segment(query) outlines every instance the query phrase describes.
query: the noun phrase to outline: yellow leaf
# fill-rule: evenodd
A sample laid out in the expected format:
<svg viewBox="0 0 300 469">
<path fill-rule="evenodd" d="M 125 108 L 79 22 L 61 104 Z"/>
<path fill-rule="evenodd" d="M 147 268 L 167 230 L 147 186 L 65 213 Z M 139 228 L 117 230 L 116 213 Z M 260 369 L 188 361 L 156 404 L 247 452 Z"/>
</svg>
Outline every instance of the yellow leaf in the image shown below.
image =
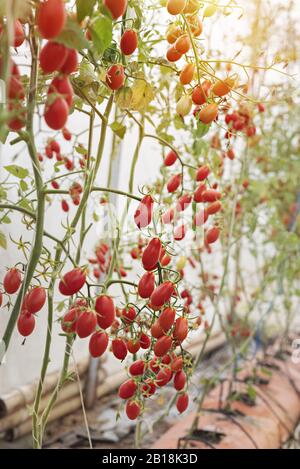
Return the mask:
<svg viewBox="0 0 300 469">
<path fill-rule="evenodd" d="M 143 79 L 138 79 L 140 80 L 136 80 L 132 88 L 132 98 L 130 108 L 133 110 L 142 112 L 146 109 L 149 104 L 154 98 L 154 92 L 152 86 Z"/>
<path fill-rule="evenodd" d="M 131 105 L 133 94 L 133 90 L 129 87 L 122 87 L 121 89 L 116 92 L 115 101 L 119 108 L 123 110 L 125 109 L 129 109 Z"/>
</svg>

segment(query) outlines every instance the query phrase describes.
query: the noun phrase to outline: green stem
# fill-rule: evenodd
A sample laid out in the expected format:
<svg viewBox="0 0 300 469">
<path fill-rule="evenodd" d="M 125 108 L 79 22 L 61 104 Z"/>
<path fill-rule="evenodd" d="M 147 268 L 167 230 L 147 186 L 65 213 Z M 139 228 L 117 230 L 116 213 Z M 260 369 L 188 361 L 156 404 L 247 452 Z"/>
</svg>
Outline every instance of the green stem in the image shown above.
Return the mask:
<svg viewBox="0 0 300 469">
<path fill-rule="evenodd" d="M 34 141 L 33 130 L 33 121 L 36 98 L 38 67 L 38 44 L 34 35 L 33 28 L 30 32 L 31 39 L 30 41 L 32 56 L 32 63 L 30 81 L 28 100 L 28 109 L 26 130 L 28 136 L 27 141 L 27 145 L 32 164 L 34 176 L 37 199 L 36 220 L 36 230 L 30 257 L 24 277 L 22 285 L 13 308 L 5 331 L 3 337 L 3 341 L 7 350 L 16 324 L 23 298 L 29 286 L 33 276 L 41 254 L 43 246 L 44 218 L 45 206 L 45 196 L 43 192 L 43 183 L 40 166 Z"/>
</svg>

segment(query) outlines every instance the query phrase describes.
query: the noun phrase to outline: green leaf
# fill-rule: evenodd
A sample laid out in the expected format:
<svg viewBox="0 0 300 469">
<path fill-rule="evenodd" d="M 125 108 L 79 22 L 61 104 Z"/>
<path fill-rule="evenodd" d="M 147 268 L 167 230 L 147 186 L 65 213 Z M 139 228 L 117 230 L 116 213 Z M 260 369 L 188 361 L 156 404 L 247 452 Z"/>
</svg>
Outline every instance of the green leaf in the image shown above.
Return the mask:
<svg viewBox="0 0 300 469">
<path fill-rule="evenodd" d="M 248 396 L 249 396 L 251 400 L 255 401 L 256 397 L 256 392 L 255 388 L 254 388 L 250 385 L 248 385 L 247 390 Z"/>
<path fill-rule="evenodd" d="M 30 204 L 27 199 L 24 198 L 19 204 L 19 206 L 20 206 L 30 211 L 32 211 L 32 208 Z"/>
<path fill-rule="evenodd" d="M 0 247 L 4 248 L 2 249 L 7 249 L 7 241 L 5 236 L 3 232 L 1 230 L 0 233 Z"/>
<path fill-rule="evenodd" d="M 82 155 L 86 155 L 87 151 L 83 146 L 76 146 L 75 148 L 76 152 Z"/>
<path fill-rule="evenodd" d="M 5 169 L 11 174 L 18 178 L 23 179 L 27 177 L 29 173 L 29 172 L 27 169 L 17 165 L 8 165 L 10 166 L 5 166 L 4 169 Z"/>
<path fill-rule="evenodd" d="M 3 125 L 2 125 L 0 129 L 0 143 L 5 144 L 9 133 L 9 130 L 7 126 Z"/>
<path fill-rule="evenodd" d="M 6 215 L 1 219 L 2 223 L 6 224 L 10 224 L 11 223 L 11 219 Z"/>
<path fill-rule="evenodd" d="M 20 187 L 23 192 L 27 191 L 28 189 L 28 185 L 26 181 L 22 180 L 20 182 Z"/>
<path fill-rule="evenodd" d="M 123 139 L 125 135 L 127 129 L 126 126 L 118 122 L 115 122 L 111 124 L 110 127 L 115 134 L 120 138 Z"/>
<path fill-rule="evenodd" d="M 93 23 L 93 27 L 91 32 L 92 36 L 93 43 L 96 49 L 99 54 L 103 54 L 105 50 L 109 47 L 112 41 L 112 19 L 107 16 L 102 15 L 97 18 L 97 20 Z"/>
<path fill-rule="evenodd" d="M 84 17 L 91 16 L 94 7 L 96 2 L 96 0 L 76 0 L 77 16 L 79 22 L 80 22 L 86 18 Z"/>
<path fill-rule="evenodd" d="M 69 48 L 80 50 L 82 49 L 89 48 L 89 42 L 85 37 L 79 25 L 74 21 L 68 18 L 66 25 L 64 29 L 59 36 L 55 37 L 55 41 L 63 44 Z"/>
<path fill-rule="evenodd" d="M 211 126 L 211 124 L 207 125 L 203 123 L 200 121 L 198 121 L 197 126 L 197 132 L 196 130 L 195 134 L 197 138 L 201 138 L 207 134 Z"/>
</svg>

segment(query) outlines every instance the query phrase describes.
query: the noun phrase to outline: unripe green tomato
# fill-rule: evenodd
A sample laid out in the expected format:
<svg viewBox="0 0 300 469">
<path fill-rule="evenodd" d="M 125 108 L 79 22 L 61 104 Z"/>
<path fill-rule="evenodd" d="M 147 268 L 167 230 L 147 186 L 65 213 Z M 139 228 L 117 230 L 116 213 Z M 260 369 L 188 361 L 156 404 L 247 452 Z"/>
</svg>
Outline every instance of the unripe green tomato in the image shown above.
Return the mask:
<svg viewBox="0 0 300 469">
<path fill-rule="evenodd" d="M 191 110 L 192 106 L 192 98 L 189 96 L 185 95 L 180 98 L 180 99 L 177 103 L 176 110 L 177 114 L 178 114 L 183 117 L 189 114 Z"/>
<path fill-rule="evenodd" d="M 204 13 L 203 16 L 206 17 L 210 17 L 214 15 L 217 11 L 218 8 L 217 5 L 211 5 L 207 6 L 205 10 L 204 9 Z"/>
</svg>

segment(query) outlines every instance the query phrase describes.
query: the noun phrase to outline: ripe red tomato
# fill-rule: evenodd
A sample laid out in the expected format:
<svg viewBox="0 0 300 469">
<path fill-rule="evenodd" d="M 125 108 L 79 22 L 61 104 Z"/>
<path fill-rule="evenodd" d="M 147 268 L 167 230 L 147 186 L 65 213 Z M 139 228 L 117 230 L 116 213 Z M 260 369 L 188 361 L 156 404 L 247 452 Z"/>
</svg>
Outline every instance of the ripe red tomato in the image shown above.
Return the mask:
<svg viewBox="0 0 300 469">
<path fill-rule="evenodd" d="M 71 132 L 66 128 L 63 128 L 63 131 L 62 131 L 64 139 L 67 141 L 70 141 L 72 138 Z"/>
<path fill-rule="evenodd" d="M 77 71 L 78 65 L 78 58 L 77 51 L 74 49 L 67 49 L 67 53 L 66 58 L 63 64 L 60 69 L 61 72 L 69 75 Z"/>
<path fill-rule="evenodd" d="M 67 17 L 63 0 L 47 0 L 40 4 L 38 10 L 37 19 L 37 23 L 41 36 L 46 39 L 50 39 L 54 38 L 60 34 L 64 27 Z"/>
<path fill-rule="evenodd" d="M 137 389 L 137 386 L 134 380 L 132 379 L 128 379 L 128 380 L 121 384 L 119 388 L 119 397 L 123 399 L 130 399 L 135 393 Z"/>
<path fill-rule="evenodd" d="M 191 43 L 188 34 L 185 34 L 183 35 L 177 39 L 174 45 L 175 48 L 177 52 L 181 53 L 182 55 L 186 54 L 189 50 L 191 46 Z"/>
<path fill-rule="evenodd" d="M 140 297 L 144 299 L 149 298 L 150 298 L 151 295 L 155 287 L 155 277 L 153 273 L 151 272 L 146 272 L 141 278 L 138 284 L 138 292 Z"/>
<path fill-rule="evenodd" d="M 131 307 L 127 307 L 129 308 L 124 308 L 122 311 L 122 316 L 121 316 L 125 323 L 128 324 L 132 323 L 135 319 L 136 317 L 136 312 L 135 308 Z"/>
<path fill-rule="evenodd" d="M 178 396 L 176 403 L 177 411 L 178 409 L 179 413 L 183 413 L 188 407 L 189 402 L 189 398 L 187 393 L 183 393 Z"/>
<path fill-rule="evenodd" d="M 50 104 L 46 104 L 44 116 L 46 122 L 49 127 L 54 130 L 61 130 L 66 124 L 68 117 L 69 112 L 69 108 L 66 100 L 58 97 L 54 102 Z"/>
<path fill-rule="evenodd" d="M 160 315 L 159 319 L 159 323 L 162 329 L 166 332 L 171 328 L 174 323 L 175 319 L 176 313 L 175 309 L 168 307 L 164 309 Z"/>
<path fill-rule="evenodd" d="M 141 360 L 137 360 L 130 365 L 129 370 L 129 371 L 132 376 L 136 376 L 143 375 L 145 371 L 146 367 L 146 363 L 143 360 L 139 359 Z"/>
<path fill-rule="evenodd" d="M 134 220 L 136 224 L 139 229 L 142 228 L 146 227 L 150 224 L 152 220 L 153 204 L 153 199 L 151 195 L 147 195 L 145 196 L 144 196 L 139 205 L 136 211 L 134 216 Z"/>
<path fill-rule="evenodd" d="M 171 46 L 168 50 L 166 56 L 167 60 L 170 62 L 175 62 L 181 59 L 182 55 L 181 53 L 176 50 L 174 46 Z"/>
<path fill-rule="evenodd" d="M 20 21 L 18 20 L 16 20 L 14 26 L 14 47 L 16 47 L 16 48 L 22 45 L 25 39 L 25 35 L 23 27 Z"/>
<path fill-rule="evenodd" d="M 114 20 L 116 20 L 120 17 L 123 16 L 127 8 L 127 0 L 104 0 L 103 2 L 106 7 L 110 12 Z"/>
<path fill-rule="evenodd" d="M 161 357 L 167 354 L 170 349 L 172 346 L 172 338 L 169 336 L 163 336 L 159 338 L 155 344 L 154 348 L 154 352 L 157 357 Z"/>
<path fill-rule="evenodd" d="M 141 408 L 139 404 L 133 401 L 128 401 L 126 404 L 126 412 L 127 416 L 130 420 L 134 420 L 137 419 L 140 414 L 141 410 Z"/>
<path fill-rule="evenodd" d="M 164 165 L 167 166 L 171 166 L 177 161 L 178 157 L 178 156 L 175 151 L 171 150 L 166 156 L 164 160 Z"/>
<path fill-rule="evenodd" d="M 20 334 L 25 337 L 29 336 L 33 331 L 35 327 L 35 317 L 29 313 L 25 311 L 19 315 L 19 316 L 17 324 L 17 327 Z"/>
<path fill-rule="evenodd" d="M 215 190 L 216 189 L 207 189 L 209 190 L 205 190 L 202 194 L 202 201 L 205 202 L 214 202 L 221 198 L 221 194 L 220 192 Z"/>
<path fill-rule="evenodd" d="M 94 332 L 90 339 L 89 344 L 89 351 L 92 357 L 96 358 L 102 356 L 105 352 L 108 346 L 109 341 L 109 337 L 108 336 L 105 332 L 97 331 L 98 332 Z"/>
<path fill-rule="evenodd" d="M 201 166 L 197 171 L 196 176 L 196 180 L 198 181 L 202 181 L 206 179 L 207 179 L 208 175 L 210 174 L 210 170 L 209 166 L 205 165 L 203 166 Z"/>
<path fill-rule="evenodd" d="M 131 339 L 127 341 L 127 347 L 128 351 L 132 354 L 136 354 L 139 351 L 140 347 L 140 343 L 138 339 Z"/>
<path fill-rule="evenodd" d="M 44 305 L 46 301 L 46 292 L 44 288 L 42 287 L 35 287 L 27 293 L 24 300 L 24 304 L 25 308 L 30 314 L 34 314 L 41 310 Z"/>
<path fill-rule="evenodd" d="M 127 347 L 126 342 L 122 339 L 114 339 L 112 342 L 112 351 L 115 357 L 120 360 L 123 361 L 125 358 L 127 354 Z"/>
<path fill-rule="evenodd" d="M 192 200 L 192 196 L 188 194 L 185 194 L 179 198 L 177 203 L 176 205 L 176 209 L 178 212 L 186 210 L 189 206 Z"/>
<path fill-rule="evenodd" d="M 145 398 L 147 398 L 154 394 L 156 390 L 156 387 L 154 383 L 151 378 L 147 378 L 149 379 L 146 379 L 145 383 L 142 388 L 142 393 Z"/>
<path fill-rule="evenodd" d="M 77 320 L 80 314 L 80 312 L 79 308 L 73 307 L 64 315 L 62 320 L 61 322 L 61 326 L 62 330 L 66 333 L 72 333 L 76 332 L 76 326 Z"/>
<path fill-rule="evenodd" d="M 161 307 L 170 300 L 171 297 L 174 292 L 174 285 L 171 281 L 167 281 L 156 287 L 150 298 L 151 305 L 155 307 Z"/>
<path fill-rule="evenodd" d="M 152 324 L 151 329 L 151 333 L 152 337 L 157 338 L 157 339 L 163 336 L 164 335 L 164 331 L 161 326 L 158 319 Z"/>
<path fill-rule="evenodd" d="M 171 370 L 168 368 L 162 368 L 158 373 L 156 377 L 156 385 L 160 387 L 162 387 L 166 385 L 172 378 L 173 374 Z"/>
<path fill-rule="evenodd" d="M 184 372 L 185 371 L 180 370 L 175 374 L 174 381 L 174 388 L 178 391 L 180 391 L 184 389 L 186 382 L 186 376 Z"/>
<path fill-rule="evenodd" d="M 140 345 L 142 349 L 147 349 L 149 348 L 151 344 L 151 340 L 149 336 L 144 333 L 142 333 L 140 337 Z"/>
<path fill-rule="evenodd" d="M 172 193 L 176 191 L 178 188 L 180 186 L 182 177 L 181 174 L 177 174 L 177 175 L 172 176 L 169 181 L 167 185 L 167 188 L 168 192 Z"/>
<path fill-rule="evenodd" d="M 21 284 L 21 275 L 19 270 L 15 268 L 11 268 L 6 274 L 3 281 L 3 286 L 6 293 L 10 294 L 14 294 L 19 288 Z"/>
<path fill-rule="evenodd" d="M 41 51 L 39 59 L 40 59 L 40 64 L 41 68 L 45 74 L 52 73 L 59 70 L 62 66 L 66 60 L 68 54 L 67 49 L 64 45 L 53 41 L 48 41 L 44 46 Z"/>
<path fill-rule="evenodd" d="M 86 280 L 86 275 L 84 271 L 80 268 L 75 268 L 64 275 L 59 284 L 59 289 L 60 293 L 66 296 L 71 296 L 78 292 L 84 285 Z"/>
<path fill-rule="evenodd" d="M 220 233 L 218 228 L 217 227 L 213 227 L 207 232 L 206 237 L 205 239 L 207 244 L 211 244 L 217 241 L 219 237 Z"/>
<path fill-rule="evenodd" d="M 216 201 L 216 202 L 211 203 L 207 208 L 206 210 L 208 215 L 212 215 L 220 211 L 222 207 L 222 205 L 220 201 Z"/>
<path fill-rule="evenodd" d="M 62 209 L 64 212 L 68 212 L 69 210 L 69 205 L 67 201 L 66 200 L 62 200 L 61 203 Z"/>
<path fill-rule="evenodd" d="M 116 64 L 111 66 L 107 72 L 106 77 L 106 83 L 109 87 L 109 88 L 113 90 L 117 90 L 121 88 L 124 85 L 125 79 L 124 67 L 120 64 Z"/>
<path fill-rule="evenodd" d="M 181 343 L 182 342 L 184 341 L 188 334 L 188 321 L 186 318 L 182 317 L 176 319 L 175 326 L 173 334 L 174 339 Z"/>
<path fill-rule="evenodd" d="M 181 370 L 182 370 L 183 366 L 183 361 L 182 357 L 178 357 L 174 359 L 171 365 L 171 369 L 173 372 L 177 372 Z"/>
<path fill-rule="evenodd" d="M 68 77 L 66 76 L 56 76 L 52 81 L 49 87 L 48 91 L 48 95 L 52 95 L 50 94 L 55 93 L 63 96 L 60 97 L 63 97 L 67 103 L 69 107 L 71 107 L 73 103 L 73 99 L 74 91 L 71 83 Z"/>
<path fill-rule="evenodd" d="M 194 89 L 192 95 L 192 99 L 195 105 L 203 105 L 207 100 L 210 88 L 211 88 L 211 82 L 207 80 L 200 84 L 202 85 L 197 85 Z"/>
<path fill-rule="evenodd" d="M 136 31 L 129 29 L 124 32 L 121 39 L 120 46 L 121 50 L 124 55 L 130 55 L 134 53 L 138 46 L 138 37 Z"/>
<path fill-rule="evenodd" d="M 153 238 L 145 249 L 143 253 L 142 259 L 142 263 L 145 270 L 150 271 L 156 269 L 158 261 L 159 261 L 161 250 L 161 242 L 159 238 Z"/>
<path fill-rule="evenodd" d="M 24 87 L 20 79 L 12 75 L 9 79 L 8 88 L 8 95 L 9 99 L 16 99 L 23 100 L 25 96 L 25 92 Z"/>
<path fill-rule="evenodd" d="M 79 337 L 81 338 L 85 338 L 91 335 L 95 330 L 97 324 L 97 320 L 96 315 L 93 311 L 88 310 L 83 312 L 79 315 L 79 316 L 77 320 L 76 327 L 76 331 Z"/>
<path fill-rule="evenodd" d="M 193 198 L 194 202 L 198 203 L 203 202 L 203 194 L 206 190 L 206 185 L 202 183 L 202 184 L 199 185 L 195 191 L 194 194 Z"/>
<path fill-rule="evenodd" d="M 98 324 L 100 328 L 105 329 L 109 328 L 113 323 L 115 319 L 115 306 L 112 298 L 106 295 L 100 295 L 96 300 L 95 305 L 95 309 L 97 313 L 97 318 Z"/>
</svg>

